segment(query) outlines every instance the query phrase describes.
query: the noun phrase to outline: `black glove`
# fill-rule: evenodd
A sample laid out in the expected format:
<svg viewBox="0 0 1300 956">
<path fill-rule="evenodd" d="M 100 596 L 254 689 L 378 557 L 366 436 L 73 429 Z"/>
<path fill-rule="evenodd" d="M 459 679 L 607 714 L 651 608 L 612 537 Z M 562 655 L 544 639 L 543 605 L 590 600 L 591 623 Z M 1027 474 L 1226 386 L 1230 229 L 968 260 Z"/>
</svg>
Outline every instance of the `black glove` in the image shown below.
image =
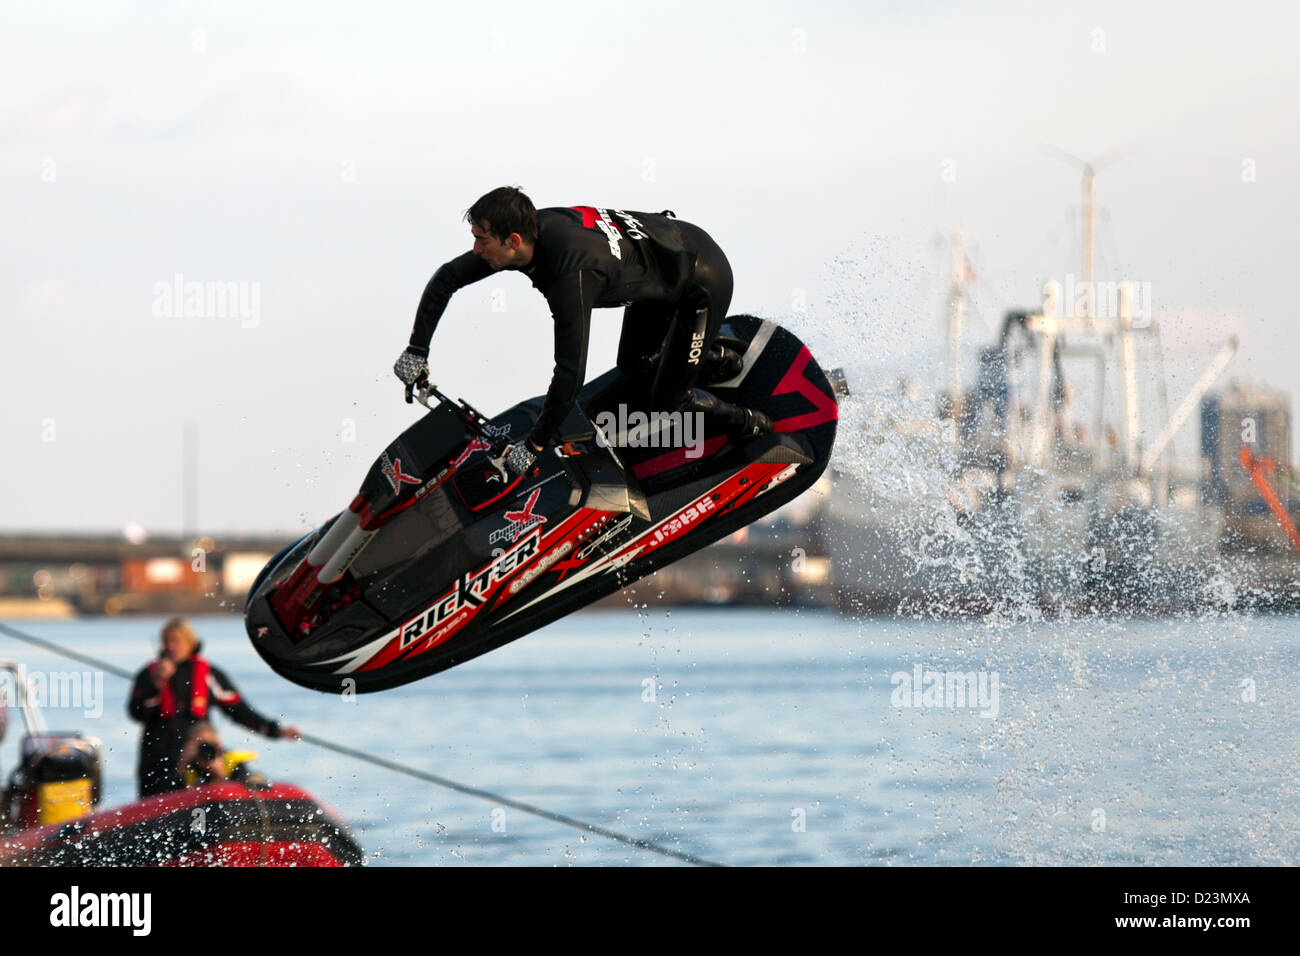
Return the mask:
<svg viewBox="0 0 1300 956">
<path fill-rule="evenodd" d="M 427 360 L 428 350 L 413 346 L 408 346 L 399 357 L 393 368 L 394 373 L 403 383 L 406 387 L 406 400 L 409 404 L 412 400 L 412 389 L 417 386 L 423 387 L 428 385 L 428 367 Z"/>
</svg>

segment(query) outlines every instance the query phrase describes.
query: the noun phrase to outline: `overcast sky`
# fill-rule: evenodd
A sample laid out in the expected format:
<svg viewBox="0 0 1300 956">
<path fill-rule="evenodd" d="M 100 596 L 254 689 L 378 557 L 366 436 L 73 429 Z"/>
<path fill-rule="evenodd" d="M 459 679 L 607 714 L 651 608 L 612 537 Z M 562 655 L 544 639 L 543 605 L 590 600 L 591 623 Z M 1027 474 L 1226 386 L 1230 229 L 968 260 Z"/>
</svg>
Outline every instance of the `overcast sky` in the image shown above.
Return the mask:
<svg viewBox="0 0 1300 956">
<path fill-rule="evenodd" d="M 1228 374 L 1292 390 L 1300 349 L 1293 284 L 1300 159 L 1295 13 L 1284 3 L 642 3 L 344 4 L 6 2 L 0 22 L 0 305 L 5 339 L 0 347 L 0 530 L 116 531 L 133 522 L 158 533 L 179 531 L 181 429 L 191 420 L 199 432 L 200 528 L 211 533 L 304 529 L 347 504 L 370 462 L 414 416 L 391 372 L 430 274 L 471 243 L 460 214 L 481 193 L 504 182 L 522 185 L 539 206 L 587 204 L 676 212 L 708 229 L 728 253 L 737 278 L 733 308 L 787 321 L 810 341 L 823 364 L 863 369 L 918 367 L 941 345 L 943 257 L 935 239 L 960 224 L 971 238 L 979 279 L 971 338 L 986 342 L 1003 308 L 1036 304 L 1044 280 L 1076 268 L 1079 173 L 1039 144 L 1090 159 L 1120 154 L 1098 172 L 1098 201 L 1106 208 L 1099 268 L 1150 284 L 1178 399 L 1227 334 L 1241 335 L 1242 351 Z M 458 293 L 432 343 L 433 380 L 491 413 L 545 388 L 550 376 L 550 322 L 542 298 L 514 273 Z M 241 314 L 189 316 L 165 295 L 180 281 L 237 283 L 247 296 Z M 612 365 L 620 313 L 595 313 L 590 372 Z"/>
</svg>

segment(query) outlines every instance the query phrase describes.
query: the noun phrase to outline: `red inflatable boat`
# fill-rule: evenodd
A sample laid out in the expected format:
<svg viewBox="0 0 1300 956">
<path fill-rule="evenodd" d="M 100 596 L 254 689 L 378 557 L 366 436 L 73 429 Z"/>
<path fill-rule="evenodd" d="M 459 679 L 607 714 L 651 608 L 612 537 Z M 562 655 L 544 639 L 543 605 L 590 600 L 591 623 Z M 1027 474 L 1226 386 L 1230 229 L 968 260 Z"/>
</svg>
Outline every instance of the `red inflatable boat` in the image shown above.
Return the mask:
<svg viewBox="0 0 1300 956">
<path fill-rule="evenodd" d="M 0 792 L 0 866 L 348 866 L 362 863 L 361 849 L 338 816 L 297 786 L 269 782 L 247 768 L 246 755 L 228 754 L 231 778 L 142 799 L 118 808 L 98 811 L 102 746 L 97 739 L 79 734 L 44 733 L 39 713 L 27 693 L 22 667 L 0 660 L 0 677 L 12 677 L 13 708 L 22 714 L 27 732 L 21 741 L 19 763 Z M 4 701 L 0 698 L 0 737 L 4 726 Z"/>
</svg>

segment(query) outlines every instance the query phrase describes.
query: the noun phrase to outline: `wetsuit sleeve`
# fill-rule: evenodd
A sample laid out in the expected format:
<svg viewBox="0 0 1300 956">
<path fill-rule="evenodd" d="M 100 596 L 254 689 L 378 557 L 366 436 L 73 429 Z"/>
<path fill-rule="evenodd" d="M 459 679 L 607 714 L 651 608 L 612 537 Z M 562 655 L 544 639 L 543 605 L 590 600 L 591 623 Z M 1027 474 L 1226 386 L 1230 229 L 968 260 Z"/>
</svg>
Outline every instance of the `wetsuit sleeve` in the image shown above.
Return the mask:
<svg viewBox="0 0 1300 956">
<path fill-rule="evenodd" d="M 136 721 L 145 722 L 152 718 L 158 711 L 159 705 L 159 693 L 150 676 L 147 666 L 137 674 L 128 703 L 128 715 Z"/>
<path fill-rule="evenodd" d="M 251 708 L 242 698 L 224 673 L 214 666 L 209 665 L 208 681 L 211 698 L 232 720 L 253 731 L 269 737 L 278 737 L 280 729 L 278 722 L 267 719 Z"/>
<path fill-rule="evenodd" d="M 544 447 L 550 441 L 584 384 L 591 311 L 605 284 L 605 278 L 601 273 L 590 270 L 580 270 L 563 276 L 549 289 L 546 296 L 553 313 L 555 345 L 555 369 L 540 415 L 528 437 L 534 445 Z"/>
<path fill-rule="evenodd" d="M 487 277 L 493 270 L 482 258 L 472 252 L 467 252 L 440 267 L 427 284 L 418 306 L 414 325 L 409 344 L 420 349 L 427 349 L 437 325 L 453 293 L 465 286 Z"/>
</svg>

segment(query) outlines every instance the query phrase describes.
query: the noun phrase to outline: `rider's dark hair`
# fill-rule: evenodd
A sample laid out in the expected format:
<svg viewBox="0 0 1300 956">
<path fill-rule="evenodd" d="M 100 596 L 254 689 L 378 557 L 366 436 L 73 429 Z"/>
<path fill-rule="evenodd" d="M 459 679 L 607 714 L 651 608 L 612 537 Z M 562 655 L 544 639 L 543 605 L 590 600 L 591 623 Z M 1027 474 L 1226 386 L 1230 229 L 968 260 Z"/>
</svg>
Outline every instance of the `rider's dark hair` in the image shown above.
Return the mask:
<svg viewBox="0 0 1300 956">
<path fill-rule="evenodd" d="M 477 200 L 465 213 L 465 221 L 482 226 L 485 219 L 488 224 L 487 231 L 498 239 L 503 241 L 513 233 L 518 233 L 524 241 L 531 244 L 536 242 L 539 234 L 537 212 L 532 202 L 518 187 L 503 186 L 489 192 Z"/>
</svg>

